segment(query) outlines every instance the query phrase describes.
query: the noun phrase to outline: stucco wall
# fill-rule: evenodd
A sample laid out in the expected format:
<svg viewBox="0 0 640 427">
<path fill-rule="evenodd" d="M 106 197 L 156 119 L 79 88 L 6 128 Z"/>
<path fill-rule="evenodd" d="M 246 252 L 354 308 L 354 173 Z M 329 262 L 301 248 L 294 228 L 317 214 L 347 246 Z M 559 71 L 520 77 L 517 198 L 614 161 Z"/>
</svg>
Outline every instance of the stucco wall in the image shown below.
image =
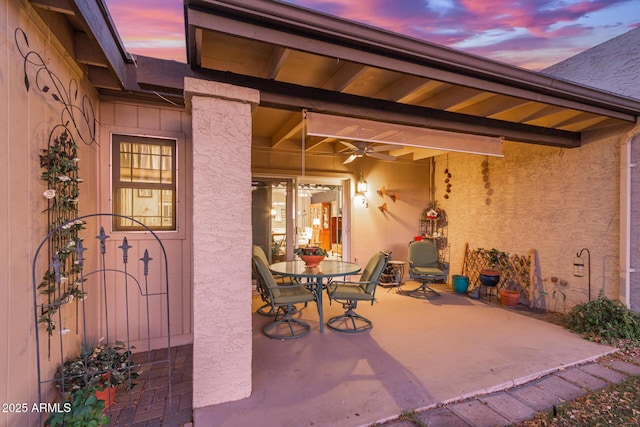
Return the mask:
<svg viewBox="0 0 640 427">
<path fill-rule="evenodd" d="M 87 94 L 95 108 L 98 102 L 95 91 L 84 82 L 80 68 L 71 61 L 68 53 L 61 49 L 45 25 L 27 2 L 1 0 L 0 5 L 0 78 L 0 132 L 0 163 L 4 171 L 0 176 L 0 196 L 3 202 L 0 212 L 0 321 L 3 325 L 0 331 L 0 403 L 26 403 L 29 408 L 28 413 L 0 411 L 0 426 L 21 426 L 35 425 L 37 414 L 30 411 L 31 405 L 37 401 L 37 380 L 31 264 L 35 249 L 46 234 L 46 201 L 42 194 L 46 187 L 40 176 L 39 158 L 40 150 L 46 147 L 52 127 L 61 122 L 61 105 L 52 99 L 51 93 L 45 94 L 37 88 L 33 65 L 27 67 L 31 87 L 27 94 L 23 68 L 24 62 L 16 46 L 15 30 L 20 27 L 27 35 L 30 49 L 40 54 L 47 64 L 66 87 L 73 78 L 79 83 L 78 92 L 79 98 Z M 84 180 L 80 187 L 80 213 L 94 212 L 96 208 L 97 180 L 92 171 L 96 170 L 97 147 L 79 143 L 80 175 Z M 48 361 L 46 331 L 40 328 L 43 376 L 51 374 L 57 368 L 58 360 Z M 65 326 L 74 326 L 75 303 L 62 310 Z M 76 351 L 78 344 L 76 334 L 65 334 L 63 338 L 66 351 Z M 59 353 L 56 340 L 52 340 L 52 354 Z"/>
<path fill-rule="evenodd" d="M 251 104 L 259 101 L 258 91 L 187 78 L 185 82 L 185 97 L 191 108 L 193 140 L 193 278 L 194 295 L 193 396 L 194 416 L 197 423 L 198 409 L 205 406 L 247 397 L 251 392 L 252 329 L 251 322 L 251 173 L 250 169 L 251 131 Z"/>
<path fill-rule="evenodd" d="M 408 250 L 408 244 L 415 236 L 420 234 L 419 218 L 422 211 L 429 206 L 430 185 L 429 180 L 429 162 L 411 162 L 399 160 L 391 162 L 381 162 L 363 158 L 358 165 L 368 183 L 368 191 L 366 195 L 368 208 L 362 204 L 360 197 L 356 196 L 353 203 L 352 212 L 352 260 L 356 260 L 361 265 L 366 265 L 367 261 L 375 252 L 383 250 L 392 252 L 392 259 L 406 261 Z M 397 193 L 399 197 L 394 203 L 388 196 L 383 197 L 377 193 L 384 186 L 389 194 Z M 379 207 L 386 203 L 388 211 L 382 212 Z"/>
<path fill-rule="evenodd" d="M 636 99 L 640 99 L 640 86 L 638 82 L 640 74 L 640 28 L 636 28 L 615 38 L 593 47 L 546 69 L 543 72 L 551 75 Z M 630 229 L 626 231 L 630 239 L 629 255 L 631 264 L 622 268 L 636 270 L 629 273 L 629 304 L 632 310 L 640 312 L 640 245 L 636 237 L 640 231 L 640 168 L 634 167 L 629 170 L 631 185 L 631 195 L 629 203 L 629 216 Z M 635 142 L 631 143 L 631 157 L 630 162 L 637 164 L 640 159 L 640 138 L 636 137 Z M 621 271 L 621 281 L 626 281 L 626 271 Z M 625 207 L 626 201 L 621 206 Z M 626 181 L 627 177 L 621 177 Z M 625 252 L 624 246 L 621 252 Z"/>
<path fill-rule="evenodd" d="M 618 298 L 619 191 L 619 132 L 589 136 L 582 147 L 571 150 L 527 144 L 505 142 L 503 149 L 504 158 L 457 154 L 438 157 L 435 170 L 435 194 L 440 206 L 446 210 L 449 220 L 449 239 L 452 257 L 452 274 L 460 274 L 465 241 L 472 247 L 496 248 L 509 253 L 527 254 L 531 248 L 537 251 L 539 259 L 539 275 L 543 288 L 548 294 L 537 301 L 538 306 L 563 313 L 574 305 L 588 300 L 587 274 L 581 278 L 573 276 L 573 261 L 577 252 L 586 247 L 591 251 L 591 297 L 595 299 L 602 288 L 609 298 Z M 452 175 L 450 199 L 444 200 L 444 171 L 447 166 Z M 555 285 L 551 280 L 551 276 L 566 281 L 566 286 Z M 484 172 L 481 163 L 488 160 L 488 172 Z"/>
</svg>

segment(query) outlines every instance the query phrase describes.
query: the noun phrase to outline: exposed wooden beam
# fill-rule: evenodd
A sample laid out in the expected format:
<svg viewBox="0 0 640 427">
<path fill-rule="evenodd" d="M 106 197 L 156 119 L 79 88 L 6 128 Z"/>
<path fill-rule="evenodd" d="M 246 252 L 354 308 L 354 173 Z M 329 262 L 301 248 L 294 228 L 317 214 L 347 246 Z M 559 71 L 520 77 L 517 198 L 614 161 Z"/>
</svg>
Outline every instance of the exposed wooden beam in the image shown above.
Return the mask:
<svg viewBox="0 0 640 427">
<path fill-rule="evenodd" d="M 271 147 L 274 148 L 278 145 L 285 140 L 291 139 L 293 135 L 301 132 L 302 126 L 302 116 L 300 112 L 291 114 L 288 120 L 275 132 L 271 139 Z"/>
<path fill-rule="evenodd" d="M 360 64 L 357 64 L 349 62 L 344 62 L 342 66 L 338 70 L 329 80 L 322 85 L 323 89 L 331 90 L 339 92 L 343 90 L 360 75 L 364 72 L 365 67 Z"/>
<path fill-rule="evenodd" d="M 271 58 L 271 60 L 268 64 L 265 77 L 268 79 L 275 79 L 279 73 L 291 50 L 285 48 L 279 47 L 274 47 Z"/>
<path fill-rule="evenodd" d="M 76 32 L 74 36 L 74 50 L 75 58 L 78 62 L 90 65 L 104 67 L 108 67 L 107 60 L 103 54 L 86 34 L 81 32 Z"/>
<path fill-rule="evenodd" d="M 493 96 L 493 94 L 466 87 L 456 86 L 452 86 L 442 91 L 435 96 L 430 97 L 419 103 L 419 105 L 426 107 L 448 110 L 453 109 L 459 105 L 463 105 L 471 100 L 478 100 L 478 102 Z"/>
<path fill-rule="evenodd" d="M 446 151 L 441 150 L 429 149 L 414 149 L 413 153 L 412 154 L 412 159 L 415 161 L 440 155 L 446 152 Z"/>
<path fill-rule="evenodd" d="M 452 86 L 449 84 L 433 80 L 428 80 L 426 84 L 407 94 L 403 97 L 396 101 L 409 104 L 419 105 L 422 101 L 443 91 Z"/>
<path fill-rule="evenodd" d="M 523 122 L 529 117 L 548 106 L 542 103 L 531 102 L 527 102 L 519 105 L 513 108 L 508 109 L 492 115 L 487 117 L 499 120 L 506 120 L 516 122 Z"/>
<path fill-rule="evenodd" d="M 488 117 L 491 117 L 501 113 L 505 113 L 515 108 L 531 103 L 531 101 L 522 100 L 522 99 L 508 97 L 503 95 L 494 95 L 494 96 L 477 103 L 472 104 L 463 108 L 455 110 L 459 113 Z"/>
<path fill-rule="evenodd" d="M 31 0 L 30 2 L 36 7 L 54 12 L 60 13 L 68 15 L 74 15 L 75 13 L 69 1 L 70 0 Z"/>
<path fill-rule="evenodd" d="M 559 124 L 579 115 L 580 113 L 579 111 L 571 110 L 563 110 L 557 111 L 529 121 L 525 123 L 539 126 L 552 127 L 556 128 Z"/>
<path fill-rule="evenodd" d="M 113 90 L 117 90 L 121 89 L 118 79 L 106 68 L 90 66 L 88 68 L 88 75 L 89 79 L 93 85 L 99 88 L 109 89 Z"/>
<path fill-rule="evenodd" d="M 556 125 L 560 129 L 571 131 L 577 131 L 588 130 L 593 126 L 598 124 L 608 119 L 601 116 L 596 116 L 589 114 L 585 113 L 580 115 L 564 121 Z"/>
<path fill-rule="evenodd" d="M 390 100 L 397 102 L 408 98 L 412 94 L 428 85 L 430 81 L 427 79 L 420 77 L 404 75 L 388 85 L 374 95 L 375 97 Z"/>
</svg>

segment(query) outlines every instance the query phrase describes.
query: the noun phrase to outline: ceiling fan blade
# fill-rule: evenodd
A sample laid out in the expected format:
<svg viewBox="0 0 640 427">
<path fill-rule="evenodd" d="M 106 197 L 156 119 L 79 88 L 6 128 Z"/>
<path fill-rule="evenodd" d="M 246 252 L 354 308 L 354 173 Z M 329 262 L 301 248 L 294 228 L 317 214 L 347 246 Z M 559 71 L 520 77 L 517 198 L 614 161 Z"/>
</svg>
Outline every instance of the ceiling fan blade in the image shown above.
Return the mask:
<svg viewBox="0 0 640 427">
<path fill-rule="evenodd" d="M 385 145 L 369 147 L 367 150 L 369 152 L 373 152 L 388 151 L 397 149 L 403 147 L 399 145 L 388 144 L 390 145 Z"/>
<path fill-rule="evenodd" d="M 366 154 L 377 159 L 391 161 L 396 160 L 396 157 L 389 155 L 381 153 L 373 152 L 369 152 Z"/>
<path fill-rule="evenodd" d="M 343 164 L 347 164 L 353 162 L 358 156 L 355 154 L 351 154 L 343 163 Z"/>
<path fill-rule="evenodd" d="M 341 139 L 340 143 L 353 150 L 357 150 L 360 148 L 348 141 L 342 141 Z"/>
</svg>

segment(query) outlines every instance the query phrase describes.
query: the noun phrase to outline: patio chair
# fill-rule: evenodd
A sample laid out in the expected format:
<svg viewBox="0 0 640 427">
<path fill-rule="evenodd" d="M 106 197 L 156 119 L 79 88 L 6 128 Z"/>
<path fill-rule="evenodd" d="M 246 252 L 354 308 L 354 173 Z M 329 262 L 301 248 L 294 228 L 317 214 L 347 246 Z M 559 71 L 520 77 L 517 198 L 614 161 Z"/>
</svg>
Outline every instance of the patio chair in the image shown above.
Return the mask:
<svg viewBox="0 0 640 427">
<path fill-rule="evenodd" d="M 446 281 L 448 276 L 449 264 L 443 261 L 438 258 L 438 252 L 434 242 L 426 239 L 421 241 L 412 241 L 409 245 L 408 256 L 410 279 L 422 283 L 419 287 L 403 293 L 413 297 L 422 297 L 427 298 L 429 293 L 435 296 L 440 296 L 440 294 L 429 286 L 429 283 L 433 283 L 439 280 Z"/>
<path fill-rule="evenodd" d="M 370 301 L 373 306 L 375 299 L 375 293 L 383 272 L 389 260 L 390 255 L 384 252 L 380 252 L 372 256 L 360 277 L 359 281 L 333 281 L 327 284 L 327 288 L 330 304 L 333 300 L 342 303 L 345 313 L 339 316 L 335 316 L 328 320 L 327 326 L 337 331 L 352 333 L 369 331 L 372 327 L 372 322 L 368 319 L 358 314 L 354 310 L 356 309 L 358 301 Z"/>
<path fill-rule="evenodd" d="M 266 263 L 258 256 L 252 256 L 254 271 L 261 294 L 267 295 L 272 311 L 276 313 L 281 310 L 283 314 L 280 318 L 277 314 L 273 321 L 263 327 L 263 333 L 270 338 L 277 339 L 293 339 L 302 337 L 308 334 L 310 330 L 309 324 L 301 320 L 292 317 L 295 304 L 312 302 L 316 300 L 316 294 L 310 290 L 303 284 L 294 284 L 282 285 L 277 283 Z"/>
<path fill-rule="evenodd" d="M 266 303 L 255 311 L 261 315 L 269 317 L 275 317 L 277 313 L 277 310 L 273 310 L 269 297 L 268 292 L 264 293 L 259 285 L 257 288 L 259 294 L 260 294 L 261 299 Z M 269 262 L 264 251 L 261 247 L 257 245 L 253 245 L 252 252 L 252 256 L 258 256 L 262 260 L 264 264 L 268 266 Z M 279 281 L 284 285 L 288 285 L 292 284 L 292 279 L 274 275 L 274 278 Z"/>
</svg>

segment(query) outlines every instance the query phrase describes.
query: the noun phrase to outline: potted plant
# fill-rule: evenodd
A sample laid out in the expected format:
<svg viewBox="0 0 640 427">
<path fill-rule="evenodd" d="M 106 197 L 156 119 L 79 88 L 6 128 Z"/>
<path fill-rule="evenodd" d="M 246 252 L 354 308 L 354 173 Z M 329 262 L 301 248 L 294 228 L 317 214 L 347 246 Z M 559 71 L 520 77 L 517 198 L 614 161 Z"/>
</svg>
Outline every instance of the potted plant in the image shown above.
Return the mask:
<svg viewBox="0 0 640 427">
<path fill-rule="evenodd" d="M 487 268 L 482 269 L 479 274 L 479 279 L 483 286 L 492 287 L 497 286 L 500 280 L 500 271 L 499 269 L 502 263 L 508 258 L 507 254 L 494 248 L 485 251 L 481 247 L 477 251 L 484 251 L 484 256 L 486 262 Z"/>
<path fill-rule="evenodd" d="M 96 389 L 93 385 L 85 389 L 79 389 L 67 396 L 60 410 L 51 413 L 43 425 L 52 427 L 63 426 L 69 427 L 102 426 L 107 426 L 110 422 L 110 417 L 102 414 L 105 408 L 105 402 L 97 398 L 95 394 Z"/>
<path fill-rule="evenodd" d="M 103 400 L 107 409 L 115 398 L 115 389 L 119 384 L 127 383 L 127 390 L 134 386 L 133 381 L 140 375 L 131 358 L 131 349 L 126 348 L 124 343 L 118 341 L 114 345 L 102 344 L 95 346 L 83 344 L 81 354 L 64 362 L 55 374 L 56 386 L 66 400 L 69 396 L 74 396 L 77 391 L 82 390 L 93 389 L 98 400 Z"/>
<path fill-rule="evenodd" d="M 307 267 L 317 267 L 322 260 L 328 255 L 327 251 L 317 246 L 308 246 L 304 247 L 301 247 L 294 249 L 294 253 L 300 257 L 305 263 Z"/>
</svg>

